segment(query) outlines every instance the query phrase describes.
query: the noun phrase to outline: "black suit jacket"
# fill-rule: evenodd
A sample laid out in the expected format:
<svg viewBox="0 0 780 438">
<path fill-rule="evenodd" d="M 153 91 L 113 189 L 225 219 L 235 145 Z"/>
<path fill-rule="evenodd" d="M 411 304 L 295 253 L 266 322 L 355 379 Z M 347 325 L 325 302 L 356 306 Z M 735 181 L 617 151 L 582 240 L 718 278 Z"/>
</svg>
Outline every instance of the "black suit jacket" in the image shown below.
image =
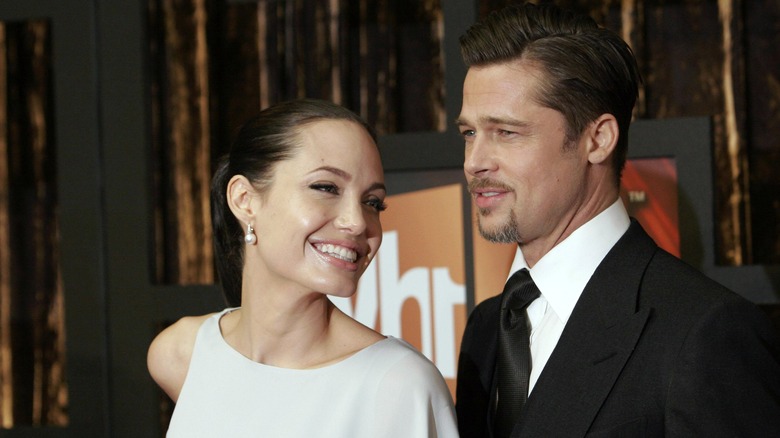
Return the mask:
<svg viewBox="0 0 780 438">
<path fill-rule="evenodd" d="M 634 220 L 629 229 L 607 255 L 586 286 L 514 429 L 512 437 L 651 436 L 743 437 L 754 436 L 780 436 L 780 342 L 767 317 L 755 306 L 659 248 Z M 456 406 L 461 437 L 491 437 L 489 403 L 493 379 L 500 298 L 494 297 L 478 305 L 469 317 L 461 347 L 456 395 Z"/>
</svg>

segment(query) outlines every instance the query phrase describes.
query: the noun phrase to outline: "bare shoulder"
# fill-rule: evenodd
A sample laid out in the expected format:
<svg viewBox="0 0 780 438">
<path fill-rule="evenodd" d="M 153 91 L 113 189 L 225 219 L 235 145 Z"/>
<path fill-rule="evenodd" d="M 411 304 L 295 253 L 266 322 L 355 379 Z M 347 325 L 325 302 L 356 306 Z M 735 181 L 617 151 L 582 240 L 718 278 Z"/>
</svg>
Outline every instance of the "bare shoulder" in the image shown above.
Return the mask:
<svg viewBox="0 0 780 438">
<path fill-rule="evenodd" d="M 198 316 L 190 316 L 182 318 L 159 333 L 152 342 L 147 352 L 147 366 L 151 376 L 173 401 L 177 400 L 187 374 L 197 334 L 199 329 L 205 320 L 213 314 Z"/>
</svg>

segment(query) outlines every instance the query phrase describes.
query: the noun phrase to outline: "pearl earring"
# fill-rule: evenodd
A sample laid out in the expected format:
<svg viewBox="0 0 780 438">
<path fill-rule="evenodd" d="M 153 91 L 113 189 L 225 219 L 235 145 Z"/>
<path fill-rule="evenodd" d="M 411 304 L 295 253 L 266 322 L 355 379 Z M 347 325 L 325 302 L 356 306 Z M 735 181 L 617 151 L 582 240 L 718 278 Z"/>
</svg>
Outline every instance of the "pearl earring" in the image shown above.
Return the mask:
<svg viewBox="0 0 780 438">
<path fill-rule="evenodd" d="M 257 237 L 251 224 L 248 224 L 246 233 L 244 237 L 245 242 L 249 245 L 255 245 L 257 241 Z"/>
</svg>

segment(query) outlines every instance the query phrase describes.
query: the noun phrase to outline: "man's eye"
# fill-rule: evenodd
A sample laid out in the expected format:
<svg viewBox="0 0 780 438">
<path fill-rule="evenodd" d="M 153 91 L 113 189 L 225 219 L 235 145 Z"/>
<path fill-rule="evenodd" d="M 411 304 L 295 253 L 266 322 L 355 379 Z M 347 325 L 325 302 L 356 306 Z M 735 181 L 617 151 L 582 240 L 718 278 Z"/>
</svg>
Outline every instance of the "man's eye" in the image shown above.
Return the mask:
<svg viewBox="0 0 780 438">
<path fill-rule="evenodd" d="M 463 130 L 461 131 L 461 135 L 465 137 L 472 137 L 475 135 L 475 131 L 474 130 L 466 129 L 468 130 Z"/>
</svg>

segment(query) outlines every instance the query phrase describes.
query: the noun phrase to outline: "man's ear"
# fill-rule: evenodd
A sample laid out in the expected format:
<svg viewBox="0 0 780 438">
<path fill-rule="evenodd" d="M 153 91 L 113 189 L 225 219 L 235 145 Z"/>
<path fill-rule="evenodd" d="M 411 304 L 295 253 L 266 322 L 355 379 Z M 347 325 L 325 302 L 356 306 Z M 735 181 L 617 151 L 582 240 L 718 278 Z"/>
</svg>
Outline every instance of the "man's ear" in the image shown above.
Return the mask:
<svg viewBox="0 0 780 438">
<path fill-rule="evenodd" d="M 587 129 L 588 151 L 588 161 L 592 164 L 601 164 L 610 158 L 617 144 L 619 134 L 619 128 L 616 118 L 610 114 L 603 114 L 592 122 Z"/>
<path fill-rule="evenodd" d="M 254 201 L 258 199 L 256 195 L 256 191 L 247 178 L 242 175 L 234 175 L 227 184 L 227 190 L 226 197 L 228 205 L 232 213 L 239 221 L 245 225 L 254 223 L 255 209 L 257 206 Z"/>
</svg>

